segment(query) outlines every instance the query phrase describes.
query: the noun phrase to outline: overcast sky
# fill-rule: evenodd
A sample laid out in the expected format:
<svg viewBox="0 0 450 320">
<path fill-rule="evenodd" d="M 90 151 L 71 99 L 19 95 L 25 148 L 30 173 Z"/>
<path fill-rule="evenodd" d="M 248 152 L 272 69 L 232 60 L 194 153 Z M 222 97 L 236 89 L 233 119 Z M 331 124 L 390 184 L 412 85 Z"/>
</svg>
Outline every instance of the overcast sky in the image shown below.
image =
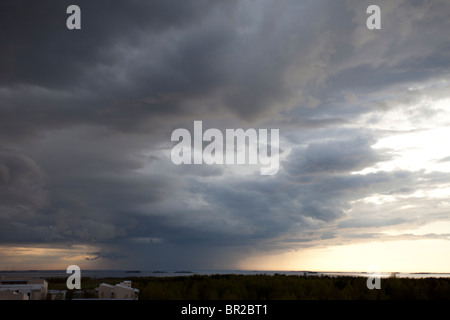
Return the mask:
<svg viewBox="0 0 450 320">
<path fill-rule="evenodd" d="M 0 269 L 65 268 L 72 263 L 86 269 L 194 269 L 361 270 L 374 266 L 389 271 L 450 271 L 450 71 L 450 2 L 445 0 L 415 1 L 311 1 L 210 1 L 28 1 L 1 1 L 0 12 Z M 171 135 L 176 128 L 185 128 L 192 132 L 194 120 L 201 120 L 205 128 L 280 129 L 280 167 L 277 175 L 263 176 L 251 166 L 201 165 L 174 165 L 170 159 Z M 66 29 L 66 7 L 76 3 L 81 9 L 81 30 Z M 381 30 L 368 30 L 366 8 L 373 3 L 381 7 Z"/>
</svg>

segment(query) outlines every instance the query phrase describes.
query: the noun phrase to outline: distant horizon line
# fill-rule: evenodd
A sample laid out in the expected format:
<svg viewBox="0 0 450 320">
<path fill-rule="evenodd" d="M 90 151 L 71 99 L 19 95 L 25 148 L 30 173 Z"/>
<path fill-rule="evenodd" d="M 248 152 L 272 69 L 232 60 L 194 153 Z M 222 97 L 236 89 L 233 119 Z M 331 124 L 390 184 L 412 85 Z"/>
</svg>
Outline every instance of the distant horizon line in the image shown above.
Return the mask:
<svg viewBox="0 0 450 320">
<path fill-rule="evenodd" d="M 111 271 L 118 272 L 139 273 L 143 272 L 162 273 L 192 273 L 205 271 L 212 272 L 216 271 L 221 272 L 233 271 L 234 272 L 238 271 L 249 272 L 286 272 L 299 273 L 303 272 L 312 273 L 358 273 L 371 274 L 374 272 L 360 271 L 325 271 L 303 270 L 275 270 L 269 269 L 265 270 L 251 269 L 82 269 L 82 271 Z M 55 271 L 62 272 L 66 272 L 66 269 L 9 269 L 11 270 L 5 269 L 7 270 L 0 270 L 0 273 L 36 272 Z M 450 274 L 450 272 L 424 271 L 417 271 L 413 272 L 409 271 L 380 271 L 381 274 L 427 274 Z"/>
</svg>

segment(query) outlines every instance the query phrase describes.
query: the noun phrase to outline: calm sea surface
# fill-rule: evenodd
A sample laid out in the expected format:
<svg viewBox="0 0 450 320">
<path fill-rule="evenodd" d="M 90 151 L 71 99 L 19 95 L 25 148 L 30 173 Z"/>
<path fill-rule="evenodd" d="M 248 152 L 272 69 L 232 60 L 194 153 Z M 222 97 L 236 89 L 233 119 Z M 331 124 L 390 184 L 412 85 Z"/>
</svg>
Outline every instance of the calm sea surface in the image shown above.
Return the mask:
<svg viewBox="0 0 450 320">
<path fill-rule="evenodd" d="M 232 270 L 173 270 L 169 271 L 163 270 L 154 270 L 148 271 L 142 270 L 81 270 L 81 277 L 104 278 L 149 277 L 150 276 L 157 277 L 180 276 L 203 275 L 226 274 L 232 274 L 253 275 L 260 274 L 273 275 L 277 274 L 307 276 L 347 276 L 368 277 L 374 274 L 363 272 L 322 272 L 300 271 L 262 271 Z M 69 277 L 65 270 L 29 270 L 25 271 L 0 271 L 0 275 L 9 276 L 7 277 L 24 276 L 38 278 L 63 277 Z M 450 273 L 413 273 L 391 272 L 383 272 L 379 275 L 383 278 L 389 277 L 394 275 L 399 278 L 433 278 L 450 277 Z"/>
</svg>

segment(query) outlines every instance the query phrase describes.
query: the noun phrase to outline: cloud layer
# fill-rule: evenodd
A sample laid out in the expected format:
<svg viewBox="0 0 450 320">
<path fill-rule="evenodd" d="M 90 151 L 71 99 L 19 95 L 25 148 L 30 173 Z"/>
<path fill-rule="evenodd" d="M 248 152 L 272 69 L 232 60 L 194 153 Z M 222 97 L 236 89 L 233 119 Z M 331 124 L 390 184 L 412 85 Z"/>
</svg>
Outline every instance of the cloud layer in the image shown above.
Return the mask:
<svg viewBox="0 0 450 320">
<path fill-rule="evenodd" d="M 65 26 L 68 2 L 38 1 L 4 1 L 0 6 L 0 71 L 0 240 L 3 245 L 71 247 L 88 246 L 85 261 L 113 268 L 235 267 L 240 259 L 248 255 L 384 238 L 384 229 L 419 225 L 448 219 L 448 204 L 443 200 L 450 185 L 446 148 L 433 148 L 434 155 L 409 167 L 408 158 L 419 160 L 433 135 L 446 130 L 450 117 L 445 107 L 449 101 L 449 2 L 444 2 L 381 1 L 382 30 L 367 30 L 366 25 L 368 1 L 195 1 L 127 1 L 112 4 L 108 1 L 76 1 L 82 12 L 82 29 L 69 31 Z M 246 167 L 194 165 L 176 166 L 170 161 L 171 132 L 178 127 L 192 130 L 193 120 L 201 120 L 208 128 L 280 128 L 281 166 L 276 176 L 264 176 Z M 414 146 L 419 148 L 415 157 L 410 153 Z M 417 146 L 417 137 L 426 138 Z"/>
</svg>

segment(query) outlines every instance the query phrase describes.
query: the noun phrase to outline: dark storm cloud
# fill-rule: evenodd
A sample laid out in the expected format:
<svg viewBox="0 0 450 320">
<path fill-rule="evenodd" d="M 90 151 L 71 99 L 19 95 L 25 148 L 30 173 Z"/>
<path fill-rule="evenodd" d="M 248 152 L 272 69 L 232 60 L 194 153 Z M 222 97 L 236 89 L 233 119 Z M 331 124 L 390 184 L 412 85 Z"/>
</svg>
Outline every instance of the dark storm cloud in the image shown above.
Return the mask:
<svg viewBox="0 0 450 320">
<path fill-rule="evenodd" d="M 230 115 L 246 120 L 257 120 L 261 116 L 269 117 L 276 114 L 276 109 L 284 109 L 293 105 L 300 88 L 318 82 L 314 65 L 326 49 L 326 39 L 315 43 L 315 30 L 307 26 L 315 14 L 322 14 L 319 7 L 292 3 L 303 19 L 294 19 L 290 10 L 277 9 L 274 3 L 265 8 L 261 3 L 255 6 L 256 17 L 251 18 L 246 8 L 233 3 L 195 1 L 189 3 L 157 2 L 135 2 L 112 5 L 106 2 L 79 3 L 83 10 L 82 31 L 68 31 L 64 26 L 66 14 L 58 14 L 65 6 L 54 7 L 44 2 L 36 15 L 28 13 L 37 3 L 21 10 L 20 3 L 9 4 L 3 14 L 9 14 L 4 27 L 12 32 L 5 40 L 5 46 L 14 50 L 3 62 L 12 70 L 4 79 L 5 88 L 1 103 L 10 107 L 3 110 L 2 124 L 5 128 L 3 135 L 12 131 L 14 136 L 31 134 L 38 130 L 88 123 L 97 125 L 101 124 L 128 131 L 154 131 L 166 123 L 173 125 L 179 120 L 206 114 Z M 26 30 L 36 25 L 42 26 L 40 32 L 32 35 Z M 10 38 L 21 45 L 19 49 L 13 49 Z M 12 119 L 17 125 L 11 127 Z"/>
<path fill-rule="evenodd" d="M 56 88 L 83 84 L 85 73 L 90 69 L 100 65 L 106 65 L 116 63 L 110 53 L 114 46 L 135 41 L 138 33 L 142 31 L 160 32 L 168 28 L 182 28 L 202 18 L 214 4 L 210 1 L 195 1 L 191 3 L 172 1 L 119 1 L 115 3 L 108 1 L 61 1 L 57 2 L 44 0 L 38 3 L 33 1 L 6 1 L 1 4 L 1 25 L 3 30 L 9 30 L 4 34 L 2 47 L 7 47 L 2 64 L 11 73 L 2 73 L 2 82 L 9 84 L 27 84 Z M 82 22 L 83 32 L 69 32 L 66 28 L 66 8 L 73 3 L 82 8 Z"/>
<path fill-rule="evenodd" d="M 359 1 L 206 1 L 62 1 L 3 1 L 0 7 L 0 174 L 1 242 L 8 243 L 96 244 L 99 248 L 87 258 L 94 263 L 103 260 L 130 266 L 135 262 L 145 266 L 232 263 L 252 250 L 283 249 L 283 244 L 308 243 L 340 239 L 346 230 L 401 224 L 415 220 L 393 207 L 396 217 L 377 216 L 362 209 L 358 214 L 349 211 L 353 203 L 375 194 L 407 196 L 417 189 L 446 183 L 448 177 L 420 172 L 375 172 L 363 175 L 351 173 L 395 157 L 384 150 L 372 148 L 381 133 L 361 126 L 359 117 L 376 110 L 386 110 L 421 100 L 422 95 L 405 89 L 420 80 L 447 77 L 449 60 L 448 2 L 436 1 L 429 4 L 403 1 L 382 1 L 382 30 L 370 31 L 365 27 L 367 3 Z M 232 175 L 228 168 L 217 166 L 174 166 L 167 155 L 172 130 L 182 127 L 191 130 L 193 120 L 205 120 L 205 127 L 228 128 L 269 126 L 280 129 L 282 157 L 280 170 L 276 176 Z M 68 31 L 65 25 L 68 4 L 79 4 L 82 14 L 82 30 Z M 438 111 L 429 110 L 416 117 L 430 116 Z M 443 95 L 446 88 L 442 88 L 432 94 Z M 364 231 L 362 238 L 372 237 L 371 232 Z"/>
<path fill-rule="evenodd" d="M 0 206 L 10 207 L 21 206 L 38 207 L 44 204 L 46 197 L 45 187 L 46 177 L 41 168 L 30 158 L 25 155 L 18 152 L 0 147 Z"/>
<path fill-rule="evenodd" d="M 421 26 L 428 33 L 435 29 L 435 24 L 411 24 L 408 33 L 427 42 L 430 48 L 415 60 L 409 55 L 402 60 L 405 51 L 393 41 L 397 38 L 404 39 L 405 35 L 380 30 L 382 34 L 358 47 L 353 43 L 366 36 L 367 31 L 352 36 L 356 26 L 353 14 L 345 5 L 323 2 L 315 5 L 283 1 L 279 4 L 253 4 L 251 10 L 242 3 L 199 1 L 177 3 L 169 1 L 107 3 L 109 2 L 78 2 L 83 9 L 83 30 L 69 32 L 65 27 L 65 4 L 14 2 L 4 4 L 4 45 L 10 52 L 2 61 L 7 72 L 3 73 L 5 87 L 0 103 L 9 107 L 2 108 L 2 135 L 9 134 L 8 138 L 32 134 L 39 130 L 83 124 L 105 125 L 125 131 L 154 133 L 163 130 L 165 125 L 173 126 L 189 118 L 201 117 L 205 114 L 232 115 L 240 119 L 257 121 L 270 118 L 284 109 L 301 106 L 293 111 L 297 124 L 322 125 L 319 121 L 345 118 L 368 110 L 359 106 L 346 110 L 339 99 L 330 104 L 328 100 L 346 90 L 384 87 L 399 81 L 408 81 L 424 73 L 430 63 L 434 63 L 436 52 L 440 52 L 441 60 L 447 60 L 441 37 L 421 37 Z M 373 65 L 381 58 L 367 49 L 373 46 L 398 50 L 398 64 L 381 68 Z M 424 14 L 435 16 L 439 8 L 432 6 Z M 411 10 L 402 6 L 389 14 L 399 14 L 402 9 Z M 337 114 L 329 108 L 340 104 Z M 359 21 L 364 22 L 365 15 L 358 14 Z M 321 107 L 316 109 L 302 107 L 311 105 Z M 420 68 L 407 67 L 418 63 Z"/>
</svg>

